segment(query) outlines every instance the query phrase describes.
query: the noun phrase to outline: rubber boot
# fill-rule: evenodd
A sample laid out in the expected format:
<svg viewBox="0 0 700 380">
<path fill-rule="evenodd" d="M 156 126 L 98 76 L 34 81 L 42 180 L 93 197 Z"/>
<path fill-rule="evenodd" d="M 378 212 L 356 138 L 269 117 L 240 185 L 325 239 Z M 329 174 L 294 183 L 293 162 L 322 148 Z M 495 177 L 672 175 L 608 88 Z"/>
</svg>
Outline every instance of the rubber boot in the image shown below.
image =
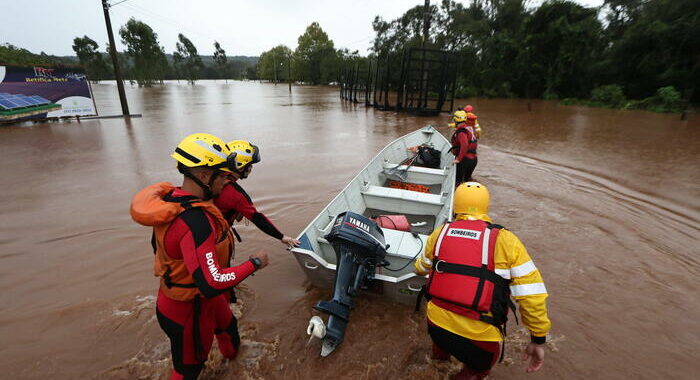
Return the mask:
<svg viewBox="0 0 700 380">
<path fill-rule="evenodd" d="M 470 369 L 465 365 L 461 371 L 453 378 L 456 380 L 482 380 L 486 378 L 489 374 L 491 370 L 481 371 L 475 371 Z"/>
<path fill-rule="evenodd" d="M 431 355 L 432 360 L 441 361 L 448 361 L 450 358 L 450 354 L 444 350 L 434 343 L 433 342 L 432 349 L 432 357 Z"/>
<path fill-rule="evenodd" d="M 177 372 L 173 369 L 170 376 L 169 380 L 184 380 L 184 376 L 181 374 Z"/>
</svg>

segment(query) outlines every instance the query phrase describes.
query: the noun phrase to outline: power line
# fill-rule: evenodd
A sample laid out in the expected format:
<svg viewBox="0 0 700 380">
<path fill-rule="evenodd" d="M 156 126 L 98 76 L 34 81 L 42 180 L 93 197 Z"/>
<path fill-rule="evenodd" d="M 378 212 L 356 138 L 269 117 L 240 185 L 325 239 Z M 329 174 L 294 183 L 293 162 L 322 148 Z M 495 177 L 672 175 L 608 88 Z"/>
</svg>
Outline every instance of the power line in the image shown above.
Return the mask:
<svg viewBox="0 0 700 380">
<path fill-rule="evenodd" d="M 118 5 L 127 1 L 130 1 L 128 0 L 123 0 L 121 1 L 120 1 L 116 3 L 112 4 L 107 4 L 111 7 L 117 6 Z"/>
<path fill-rule="evenodd" d="M 172 19 L 131 3 L 130 4 L 126 4 L 123 6 L 132 10 L 145 16 L 157 19 L 163 22 L 186 32 L 189 34 L 199 35 L 200 37 L 204 37 L 208 39 L 215 40 L 220 40 L 215 37 L 195 30 L 179 21 Z"/>
</svg>

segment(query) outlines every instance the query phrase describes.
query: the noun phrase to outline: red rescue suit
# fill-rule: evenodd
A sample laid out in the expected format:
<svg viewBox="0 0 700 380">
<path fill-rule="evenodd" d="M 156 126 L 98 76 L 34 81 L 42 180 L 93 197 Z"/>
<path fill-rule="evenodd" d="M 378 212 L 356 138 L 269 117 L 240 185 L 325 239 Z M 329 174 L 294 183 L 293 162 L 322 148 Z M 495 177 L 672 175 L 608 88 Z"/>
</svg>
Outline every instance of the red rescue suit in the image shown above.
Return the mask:
<svg viewBox="0 0 700 380">
<path fill-rule="evenodd" d="M 429 276 L 426 292 L 427 296 L 435 305 L 458 314 L 502 328 L 507 318 L 508 307 L 515 309 L 510 297 L 509 281 L 495 273 L 494 255 L 495 243 L 501 226 L 478 220 L 458 220 L 444 226 L 439 236 L 435 249 L 434 264 Z"/>
<path fill-rule="evenodd" d="M 228 294 L 233 287 L 255 271 L 254 263 L 248 261 L 232 268 L 230 264 L 233 241 L 226 221 L 213 203 L 203 201 L 168 183 L 160 183 L 148 187 L 139 192 L 132 201 L 131 216 L 138 223 L 155 228 L 152 241 L 155 257 L 155 275 L 161 277 L 156 312 L 159 324 L 170 340 L 174 370 L 170 379 L 195 379 L 203 368 L 215 335 L 220 350 L 224 356 L 231 359 L 235 357 L 240 341 L 236 319 L 228 306 Z"/>
<path fill-rule="evenodd" d="M 467 123 L 461 123 L 456 126 L 456 129 L 451 138 L 451 143 L 452 147 L 451 150 L 457 160 L 461 161 L 465 159 L 475 159 L 477 156 L 477 150 L 478 144 L 474 128 L 465 124 Z"/>
</svg>

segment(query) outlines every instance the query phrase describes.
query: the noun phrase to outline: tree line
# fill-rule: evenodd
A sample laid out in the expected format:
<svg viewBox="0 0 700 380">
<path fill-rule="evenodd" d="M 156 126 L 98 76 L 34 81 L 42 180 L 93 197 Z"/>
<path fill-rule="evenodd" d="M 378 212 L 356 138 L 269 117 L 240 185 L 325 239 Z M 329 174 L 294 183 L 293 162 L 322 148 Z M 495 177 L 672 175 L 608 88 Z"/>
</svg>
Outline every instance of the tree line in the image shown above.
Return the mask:
<svg viewBox="0 0 700 380">
<path fill-rule="evenodd" d="M 123 78 L 137 83 L 141 86 L 148 86 L 170 79 L 183 79 L 193 83 L 198 79 L 255 79 L 255 66 L 258 57 L 228 57 L 225 51 L 218 42 L 214 41 L 214 56 L 201 56 L 193 43 L 184 34 L 179 34 L 175 50 L 169 55 L 158 41 L 158 36 L 150 26 L 132 17 L 118 32 L 126 50 L 117 54 Z M 34 54 L 25 49 L 8 44 L 0 45 L 0 63 L 27 65 L 33 64 L 60 65 L 82 64 L 89 78 L 94 81 L 114 79 L 114 72 L 108 45 L 102 52 L 98 43 L 86 35 L 74 38 L 72 47 L 77 57 L 61 57 L 44 54 Z"/>
<path fill-rule="evenodd" d="M 191 40 L 180 32 L 175 51 L 168 55 L 159 43 L 157 33 L 147 24 L 132 17 L 128 22 L 119 29 L 119 36 L 126 49 L 123 53 L 118 53 L 119 64 L 125 78 L 136 82 L 141 86 L 149 86 L 167 79 L 184 79 L 193 84 L 198 79 L 244 79 L 254 73 L 255 58 L 241 57 L 230 58 L 218 42 L 214 40 L 214 55 L 208 57 L 200 55 L 198 50 Z M 100 51 L 97 43 L 88 36 L 74 38 L 73 48 L 81 63 L 86 68 L 89 77 L 97 80 L 113 78 L 109 55 Z"/>
<path fill-rule="evenodd" d="M 384 64 L 388 55 L 392 72 L 399 72 L 404 49 L 423 46 L 452 52 L 457 62 L 456 96 L 462 98 L 478 96 L 560 99 L 566 104 L 583 104 L 607 107 L 647 109 L 662 112 L 681 112 L 689 102 L 698 103 L 700 95 L 695 89 L 700 79 L 700 0 L 605 0 L 602 7 L 588 8 L 569 0 L 547 0 L 535 7 L 528 7 L 527 0 L 472 0 L 465 4 L 450 0 L 444 0 L 428 9 L 431 21 L 427 40 L 423 42 L 424 5 L 419 5 L 407 10 L 401 17 L 388 21 L 377 15 L 372 24 L 375 35 L 369 56 L 363 57 L 346 49 L 335 49 L 333 42 L 316 22 L 311 24 L 299 38 L 296 50 L 280 45 L 261 54 L 256 73 L 260 79 L 275 81 L 294 81 L 315 84 L 324 84 L 338 81 L 343 68 L 372 59 Z"/>
<path fill-rule="evenodd" d="M 700 79 L 700 0 L 605 0 L 601 8 L 587 8 L 569 0 L 548 0 L 536 7 L 528 8 L 526 0 L 471 0 L 467 5 L 449 0 L 444 0 L 429 9 L 431 20 L 427 47 L 452 51 L 457 57 L 457 96 L 517 97 L 553 99 L 565 99 L 569 104 L 580 103 L 612 107 L 642 108 L 660 111 L 680 111 L 688 100 L 698 104 L 700 94 L 694 90 Z M 373 54 L 380 56 L 395 54 L 408 47 L 419 47 L 422 42 L 423 5 L 410 9 L 399 18 L 389 21 L 377 16 L 372 24 L 376 35 L 372 48 Z"/>
</svg>

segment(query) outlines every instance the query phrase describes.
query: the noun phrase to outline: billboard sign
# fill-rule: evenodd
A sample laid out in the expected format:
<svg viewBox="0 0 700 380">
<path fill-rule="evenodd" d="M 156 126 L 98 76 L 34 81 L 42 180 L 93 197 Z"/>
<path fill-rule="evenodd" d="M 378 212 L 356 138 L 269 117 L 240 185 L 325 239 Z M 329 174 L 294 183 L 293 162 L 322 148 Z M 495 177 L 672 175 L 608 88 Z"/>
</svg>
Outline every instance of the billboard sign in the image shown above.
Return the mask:
<svg viewBox="0 0 700 380">
<path fill-rule="evenodd" d="M 97 115 L 95 104 L 93 100 L 89 82 L 83 68 L 77 67 L 25 66 L 0 66 L 0 121 L 18 121 L 59 117 L 90 116 Z"/>
</svg>

